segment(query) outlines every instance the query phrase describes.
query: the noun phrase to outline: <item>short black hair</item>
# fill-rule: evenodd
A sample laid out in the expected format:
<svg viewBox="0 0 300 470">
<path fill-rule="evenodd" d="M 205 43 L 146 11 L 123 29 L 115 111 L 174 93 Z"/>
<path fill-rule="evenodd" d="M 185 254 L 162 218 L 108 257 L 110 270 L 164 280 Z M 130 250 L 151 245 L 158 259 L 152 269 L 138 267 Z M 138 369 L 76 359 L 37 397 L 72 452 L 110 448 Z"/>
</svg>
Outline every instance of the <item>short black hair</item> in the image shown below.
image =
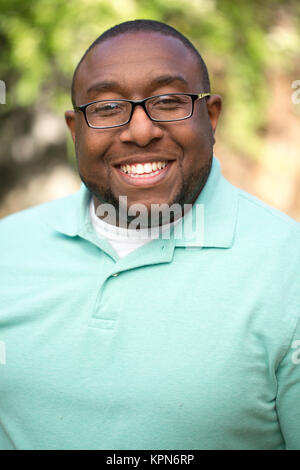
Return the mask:
<svg viewBox="0 0 300 470">
<path fill-rule="evenodd" d="M 80 66 L 89 52 L 96 46 L 108 39 L 127 33 L 132 33 L 148 31 L 151 32 L 157 32 L 167 36 L 171 36 L 178 39 L 195 55 L 200 67 L 200 73 L 202 74 L 203 92 L 210 92 L 210 82 L 207 68 L 205 63 L 200 54 L 192 43 L 181 33 L 169 25 L 155 20 L 141 19 L 136 19 L 138 20 L 127 21 L 114 26 L 102 33 L 89 47 L 83 55 L 75 69 L 73 76 L 71 92 L 72 102 L 73 106 L 75 106 L 75 85 L 77 73 Z"/>
</svg>

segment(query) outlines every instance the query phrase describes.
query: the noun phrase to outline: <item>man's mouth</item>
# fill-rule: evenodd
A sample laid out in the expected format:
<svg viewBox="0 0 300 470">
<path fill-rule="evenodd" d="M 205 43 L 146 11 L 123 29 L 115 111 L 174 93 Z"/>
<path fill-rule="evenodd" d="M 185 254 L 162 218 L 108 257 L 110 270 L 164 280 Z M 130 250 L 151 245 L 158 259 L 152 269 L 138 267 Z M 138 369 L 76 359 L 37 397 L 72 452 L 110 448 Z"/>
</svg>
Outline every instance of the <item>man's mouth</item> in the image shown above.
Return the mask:
<svg viewBox="0 0 300 470">
<path fill-rule="evenodd" d="M 127 163 L 121 163 L 114 166 L 117 172 L 123 183 L 133 186 L 143 188 L 141 187 L 149 188 L 159 183 L 166 178 L 174 164 L 175 160 L 166 160 L 150 159 L 147 161 L 135 161 L 133 160 Z"/>
<path fill-rule="evenodd" d="M 125 174 L 132 178 L 150 178 L 160 174 L 168 164 L 169 162 L 161 160 L 163 161 L 156 161 L 143 163 L 120 165 L 119 168 Z"/>
</svg>

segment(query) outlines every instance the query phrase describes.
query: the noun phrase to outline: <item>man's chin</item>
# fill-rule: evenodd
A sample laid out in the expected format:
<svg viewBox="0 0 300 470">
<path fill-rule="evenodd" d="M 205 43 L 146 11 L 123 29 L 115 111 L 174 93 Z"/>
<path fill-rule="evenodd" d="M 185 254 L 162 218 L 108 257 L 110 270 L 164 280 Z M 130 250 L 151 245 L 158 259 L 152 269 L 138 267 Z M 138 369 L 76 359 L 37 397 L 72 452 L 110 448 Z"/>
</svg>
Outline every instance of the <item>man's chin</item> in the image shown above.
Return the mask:
<svg viewBox="0 0 300 470">
<path fill-rule="evenodd" d="M 101 200 L 94 194 L 93 198 L 96 214 L 100 218 L 111 224 L 126 228 L 148 228 L 168 224 L 183 216 L 184 203 L 180 192 L 180 197 L 176 197 L 171 201 L 166 200 L 147 202 L 142 200 L 132 201 L 128 200 L 126 196 L 120 195 L 117 200 L 112 194 L 105 198 L 101 195 Z"/>
<path fill-rule="evenodd" d="M 151 200 L 136 200 L 130 195 L 115 195 L 113 191 L 109 188 L 105 190 L 96 184 L 86 181 L 81 177 L 82 181 L 93 195 L 95 210 L 98 217 L 111 224 L 127 228 L 149 228 L 168 224 L 173 222 L 182 217 L 188 211 L 202 189 L 208 177 L 210 170 L 210 165 L 207 165 L 194 181 L 195 185 L 190 186 L 182 179 L 177 190 L 171 199 L 164 199 L 163 195 Z"/>
</svg>

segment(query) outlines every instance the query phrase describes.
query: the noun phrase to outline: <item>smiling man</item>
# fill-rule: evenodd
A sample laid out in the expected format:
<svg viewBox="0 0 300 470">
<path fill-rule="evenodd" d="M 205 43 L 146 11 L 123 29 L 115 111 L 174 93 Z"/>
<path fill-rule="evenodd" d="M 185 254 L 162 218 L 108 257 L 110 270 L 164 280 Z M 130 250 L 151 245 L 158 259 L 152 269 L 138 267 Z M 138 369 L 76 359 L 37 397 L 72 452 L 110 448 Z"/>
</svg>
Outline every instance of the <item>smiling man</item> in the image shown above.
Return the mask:
<svg viewBox="0 0 300 470">
<path fill-rule="evenodd" d="M 168 25 L 148 20 L 137 20 L 118 25 L 104 33 L 90 46 L 75 70 L 72 88 L 73 110 L 66 111 L 66 121 L 74 140 L 79 174 L 83 183 L 78 193 L 8 217 L 0 223 L 1 259 L 1 283 L 0 340 L 5 347 L 5 361 L 0 362 L 0 449 L 300 449 L 300 411 L 298 403 L 300 390 L 300 303 L 299 299 L 300 231 L 298 223 L 229 183 L 222 175 L 219 162 L 213 155 L 214 135 L 221 107 L 220 97 L 211 93 L 206 67 L 200 55 L 187 39 Z"/>
<path fill-rule="evenodd" d="M 66 119 L 76 146 L 79 173 L 83 182 L 93 195 L 96 210 L 100 202 L 111 203 L 119 212 L 119 196 L 126 195 L 128 206 L 142 202 L 149 212 L 152 204 L 192 204 L 199 194 L 207 179 L 211 167 L 215 129 L 221 105 L 220 97 L 216 95 L 209 96 L 209 82 L 206 67 L 198 53 L 191 44 L 187 46 L 171 28 L 165 27 L 161 32 L 153 21 L 152 28 L 140 28 L 141 23 L 131 23 L 132 31 L 126 24 L 96 40 L 77 68 L 73 82 L 73 102 L 75 110 L 82 113 L 66 112 Z"/>
</svg>

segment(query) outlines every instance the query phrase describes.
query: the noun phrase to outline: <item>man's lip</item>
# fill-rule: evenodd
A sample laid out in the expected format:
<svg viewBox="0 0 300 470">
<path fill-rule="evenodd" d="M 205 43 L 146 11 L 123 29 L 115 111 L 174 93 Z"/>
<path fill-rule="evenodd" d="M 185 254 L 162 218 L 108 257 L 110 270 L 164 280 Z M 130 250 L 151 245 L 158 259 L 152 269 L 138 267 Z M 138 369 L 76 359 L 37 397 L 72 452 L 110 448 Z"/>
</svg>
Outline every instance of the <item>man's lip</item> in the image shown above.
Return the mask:
<svg viewBox="0 0 300 470">
<path fill-rule="evenodd" d="M 162 161 L 160 162 L 166 161 L 167 163 L 175 160 L 175 158 L 171 158 L 163 156 L 156 156 L 146 155 L 140 156 L 136 155 L 138 156 L 131 156 L 131 157 L 127 159 L 123 159 L 114 163 L 113 164 L 114 167 L 119 167 L 125 165 L 145 164 L 151 162 L 157 162 Z"/>
</svg>

